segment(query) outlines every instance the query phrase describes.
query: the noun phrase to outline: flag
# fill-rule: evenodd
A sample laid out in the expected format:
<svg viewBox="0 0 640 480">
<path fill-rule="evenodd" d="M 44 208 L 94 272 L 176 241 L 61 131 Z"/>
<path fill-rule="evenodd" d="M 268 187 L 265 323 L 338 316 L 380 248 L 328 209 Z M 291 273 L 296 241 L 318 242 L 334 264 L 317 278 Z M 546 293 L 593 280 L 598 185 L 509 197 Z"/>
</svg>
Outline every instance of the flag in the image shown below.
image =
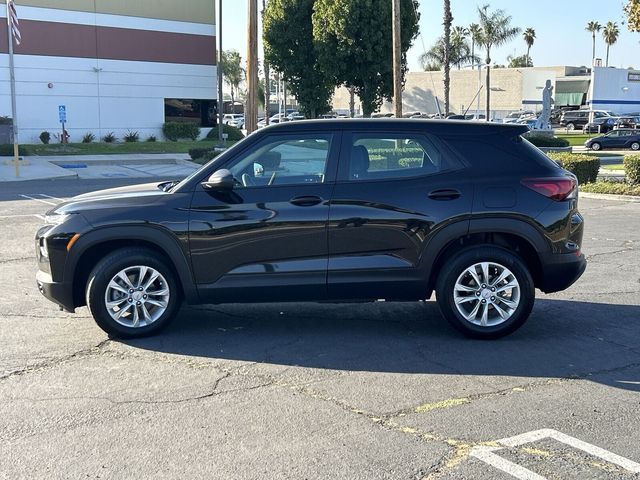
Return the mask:
<svg viewBox="0 0 640 480">
<path fill-rule="evenodd" d="M 8 20 L 11 30 L 12 34 L 16 44 L 20 46 L 21 40 L 21 35 L 19 29 L 19 22 L 16 9 L 14 0 L 8 0 L 9 14 Z"/>
</svg>

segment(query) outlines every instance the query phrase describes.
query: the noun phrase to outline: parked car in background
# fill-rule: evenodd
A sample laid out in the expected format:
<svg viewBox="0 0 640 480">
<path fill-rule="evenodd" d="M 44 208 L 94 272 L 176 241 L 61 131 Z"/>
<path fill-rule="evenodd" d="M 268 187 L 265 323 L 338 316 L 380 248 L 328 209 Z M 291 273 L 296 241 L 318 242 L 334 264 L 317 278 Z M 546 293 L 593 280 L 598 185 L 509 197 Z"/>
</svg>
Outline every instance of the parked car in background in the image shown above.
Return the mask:
<svg viewBox="0 0 640 480">
<path fill-rule="evenodd" d="M 614 127 L 620 129 L 624 128 L 628 128 L 635 129 L 640 128 L 640 116 L 620 116 L 617 120 Z"/>
<path fill-rule="evenodd" d="M 594 121 L 587 124 L 583 127 L 583 133 L 606 133 L 616 128 L 616 124 L 619 118 L 616 117 L 603 117 L 597 118 Z"/>
<path fill-rule="evenodd" d="M 519 121 L 527 119 L 535 116 L 535 112 L 528 110 L 520 111 L 513 112 L 509 114 L 504 118 L 502 123 L 507 123 L 505 124 L 514 123 L 518 123 Z"/>
<path fill-rule="evenodd" d="M 607 148 L 630 149 L 634 151 L 640 151 L 640 131 L 635 129 L 615 129 L 604 135 L 590 139 L 585 142 L 586 147 L 596 151 Z"/>
<path fill-rule="evenodd" d="M 591 118 L 593 118 L 593 120 L 605 117 L 613 117 L 617 116 L 613 112 L 598 110 L 593 111 L 585 110 L 571 110 L 563 113 L 560 121 L 560 125 L 567 128 L 569 130 L 581 129 L 588 124 Z"/>
<path fill-rule="evenodd" d="M 298 111 L 295 111 L 287 115 L 287 120 L 292 121 L 303 120 L 306 118 L 303 114 Z"/>
<path fill-rule="evenodd" d="M 230 125 L 237 121 L 238 119 L 243 118 L 244 118 L 244 114 L 224 114 L 222 122 L 225 124 Z"/>
<path fill-rule="evenodd" d="M 465 335 L 487 339 L 505 336 L 523 325 L 533 309 L 536 288 L 548 293 L 564 290 L 581 277 L 587 263 L 581 250 L 584 224 L 579 208 L 576 176 L 564 170 L 521 136 L 529 130 L 524 126 L 489 123 L 409 120 L 349 120 L 292 122 L 257 131 L 182 181 L 133 185 L 76 196 L 50 209 L 34 241 L 38 267 L 36 279 L 38 291 L 70 312 L 85 304 L 101 329 L 116 337 L 139 337 L 156 333 L 176 317 L 181 304 L 304 301 L 417 301 L 429 299 L 434 291 L 443 316 Z M 553 313 L 562 317 L 562 304 Z"/>
</svg>

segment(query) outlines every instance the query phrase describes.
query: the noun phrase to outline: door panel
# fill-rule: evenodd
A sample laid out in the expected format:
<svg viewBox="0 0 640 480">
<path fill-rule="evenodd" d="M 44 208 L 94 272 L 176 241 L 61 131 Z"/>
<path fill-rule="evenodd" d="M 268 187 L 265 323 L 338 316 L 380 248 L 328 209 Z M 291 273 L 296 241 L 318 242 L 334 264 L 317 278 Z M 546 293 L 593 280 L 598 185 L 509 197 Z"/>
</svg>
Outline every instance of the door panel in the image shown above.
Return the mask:
<svg viewBox="0 0 640 480">
<path fill-rule="evenodd" d="M 322 148 L 317 145 L 311 147 L 291 146 L 300 139 L 279 136 L 274 139 L 268 137 L 250 152 L 241 154 L 242 158 L 232 159 L 220 168 L 229 168 L 238 180 L 238 186 L 229 192 L 212 192 L 196 187 L 190 210 L 190 245 L 194 275 L 201 296 L 205 301 L 218 302 L 243 301 L 271 301 L 295 298 L 301 300 L 322 299 L 326 297 L 326 269 L 328 249 L 326 232 L 330 198 L 334 184 L 330 174 L 335 168 L 335 154 L 339 149 L 335 142 L 328 142 L 322 159 Z M 318 135 L 330 140 L 332 135 Z M 277 180 L 285 185 L 276 185 Z"/>
<path fill-rule="evenodd" d="M 427 244 L 434 229 L 451 219 L 469 219 L 473 196 L 473 185 L 463 178 L 453 162 L 433 149 L 445 148 L 437 143 L 427 143 L 425 154 L 431 161 L 415 150 L 421 141 L 420 135 L 402 134 L 403 138 L 382 132 L 377 135 L 385 141 L 394 140 L 396 146 L 372 141 L 359 141 L 363 135 L 372 136 L 372 133 L 346 135 L 343 142 L 339 180 L 336 185 L 331 203 L 328 233 L 329 243 L 328 290 L 330 298 L 357 298 L 416 299 L 425 297 L 427 273 L 421 262 Z M 409 137 L 416 137 L 416 142 L 409 141 Z M 425 175 L 414 176 L 422 171 Z"/>
</svg>

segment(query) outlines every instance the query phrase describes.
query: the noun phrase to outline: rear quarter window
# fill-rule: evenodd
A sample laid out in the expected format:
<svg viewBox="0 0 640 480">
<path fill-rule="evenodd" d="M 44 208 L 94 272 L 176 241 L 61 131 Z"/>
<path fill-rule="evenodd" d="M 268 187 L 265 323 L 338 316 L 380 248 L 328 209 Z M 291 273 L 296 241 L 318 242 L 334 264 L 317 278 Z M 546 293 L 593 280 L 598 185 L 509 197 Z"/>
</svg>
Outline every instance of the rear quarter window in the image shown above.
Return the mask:
<svg viewBox="0 0 640 480">
<path fill-rule="evenodd" d="M 550 169 L 558 170 L 560 167 L 540 150 L 524 138 L 520 136 L 509 136 L 502 134 L 489 135 L 473 137 L 449 137 L 444 139 L 448 144 L 466 163 L 471 165 L 474 170 L 479 170 L 488 175 L 497 175 L 504 172 L 532 172 Z"/>
</svg>

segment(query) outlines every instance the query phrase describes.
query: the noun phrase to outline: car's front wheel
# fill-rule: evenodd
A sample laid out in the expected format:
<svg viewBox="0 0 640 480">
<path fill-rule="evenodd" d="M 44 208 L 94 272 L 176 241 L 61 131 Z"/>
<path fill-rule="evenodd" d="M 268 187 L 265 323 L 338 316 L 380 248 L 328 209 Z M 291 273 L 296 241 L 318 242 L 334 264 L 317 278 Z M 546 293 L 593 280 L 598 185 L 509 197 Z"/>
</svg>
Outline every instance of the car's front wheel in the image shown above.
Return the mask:
<svg viewBox="0 0 640 480">
<path fill-rule="evenodd" d="M 138 248 L 116 250 L 99 261 L 90 275 L 86 290 L 87 305 L 98 326 L 112 336 L 129 338 L 146 336 L 157 332 L 172 320 L 180 306 L 180 293 L 172 270 L 150 250 Z"/>
<path fill-rule="evenodd" d="M 575 124 L 573 123 L 568 123 L 566 126 L 567 129 L 571 131 L 575 130 Z"/>
<path fill-rule="evenodd" d="M 597 151 L 601 150 L 602 147 L 600 143 L 598 142 L 593 142 L 591 145 L 591 149 L 595 151 Z"/>
<path fill-rule="evenodd" d="M 635 151 L 639 151 L 640 149 L 640 142 L 633 142 L 630 147 L 631 147 L 631 149 Z"/>
<path fill-rule="evenodd" d="M 436 290 L 438 304 L 443 315 L 453 326 L 466 335 L 474 338 L 487 339 L 499 338 L 511 333 L 523 325 L 530 315 L 535 299 L 535 292 L 532 277 L 526 265 L 519 257 L 504 249 L 487 246 L 470 248 L 459 253 L 447 262 L 439 275 Z"/>
</svg>

